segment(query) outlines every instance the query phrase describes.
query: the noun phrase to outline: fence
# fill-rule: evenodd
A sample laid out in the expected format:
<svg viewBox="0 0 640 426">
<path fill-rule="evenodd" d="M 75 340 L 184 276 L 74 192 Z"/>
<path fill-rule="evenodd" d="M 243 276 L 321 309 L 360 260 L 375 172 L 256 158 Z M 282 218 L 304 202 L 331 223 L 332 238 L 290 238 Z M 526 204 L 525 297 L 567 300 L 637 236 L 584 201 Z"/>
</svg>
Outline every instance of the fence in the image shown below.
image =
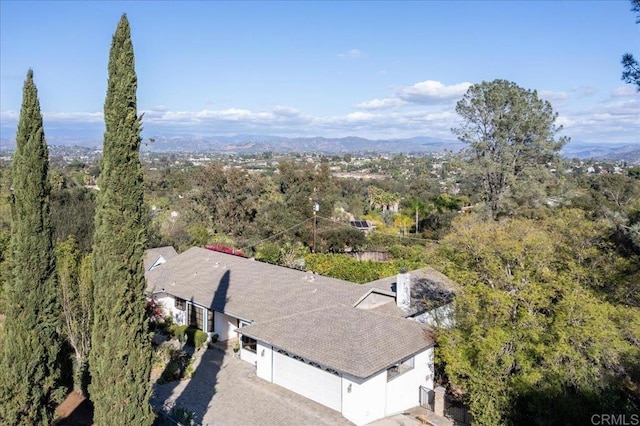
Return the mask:
<svg viewBox="0 0 640 426">
<path fill-rule="evenodd" d="M 365 261 L 384 262 L 388 261 L 392 258 L 389 253 L 385 251 L 357 251 L 359 252 L 350 253 L 350 256 L 353 257 L 359 261 Z"/>
<path fill-rule="evenodd" d="M 453 404 L 445 394 L 444 409 L 444 417 L 452 420 L 455 425 L 464 426 L 470 426 L 473 420 L 467 408 L 463 406 Z M 420 388 L 420 406 L 434 412 L 435 408 L 435 391 L 422 386 Z"/>
</svg>

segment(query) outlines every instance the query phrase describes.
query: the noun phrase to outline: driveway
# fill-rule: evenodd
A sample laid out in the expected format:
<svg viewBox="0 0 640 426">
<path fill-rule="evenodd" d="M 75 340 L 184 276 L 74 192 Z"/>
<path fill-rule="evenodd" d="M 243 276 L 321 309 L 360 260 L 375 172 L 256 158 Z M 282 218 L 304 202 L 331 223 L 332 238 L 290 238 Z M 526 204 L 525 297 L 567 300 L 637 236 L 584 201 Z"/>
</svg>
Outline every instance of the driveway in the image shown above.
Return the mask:
<svg viewBox="0 0 640 426">
<path fill-rule="evenodd" d="M 169 409 L 173 406 L 185 407 L 194 413 L 196 422 L 203 425 L 216 426 L 244 426 L 248 425 L 271 426 L 303 425 L 316 426 L 326 425 L 330 426 L 353 425 L 339 413 L 278 386 L 258 378 L 255 374 L 254 366 L 218 349 L 209 349 L 204 351 L 191 379 L 154 386 L 154 394 L 151 401 L 155 407 Z"/>
</svg>

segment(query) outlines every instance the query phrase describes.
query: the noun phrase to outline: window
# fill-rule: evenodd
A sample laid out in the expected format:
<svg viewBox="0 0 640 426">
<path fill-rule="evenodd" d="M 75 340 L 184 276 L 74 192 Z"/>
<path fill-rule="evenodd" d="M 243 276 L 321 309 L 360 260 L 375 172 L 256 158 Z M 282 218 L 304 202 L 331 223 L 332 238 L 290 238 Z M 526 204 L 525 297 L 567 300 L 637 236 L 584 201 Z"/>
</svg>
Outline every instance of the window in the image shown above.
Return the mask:
<svg viewBox="0 0 640 426">
<path fill-rule="evenodd" d="M 257 349 L 257 341 L 254 339 L 244 335 L 242 335 L 242 348 L 251 352 L 256 353 Z"/>
<path fill-rule="evenodd" d="M 414 368 L 414 358 L 412 357 L 408 359 L 391 367 L 387 371 L 387 381 L 393 380 L 395 378 Z"/>
<path fill-rule="evenodd" d="M 193 304 L 190 304 L 187 311 L 188 315 L 188 322 L 189 326 L 197 328 L 203 331 L 203 309 Z"/>
<path fill-rule="evenodd" d="M 184 299 L 176 298 L 175 299 L 175 307 L 180 310 L 185 310 L 186 305 Z"/>
<path fill-rule="evenodd" d="M 214 311 L 210 309 L 208 309 L 207 312 L 207 332 L 212 333 L 214 332 Z"/>
</svg>

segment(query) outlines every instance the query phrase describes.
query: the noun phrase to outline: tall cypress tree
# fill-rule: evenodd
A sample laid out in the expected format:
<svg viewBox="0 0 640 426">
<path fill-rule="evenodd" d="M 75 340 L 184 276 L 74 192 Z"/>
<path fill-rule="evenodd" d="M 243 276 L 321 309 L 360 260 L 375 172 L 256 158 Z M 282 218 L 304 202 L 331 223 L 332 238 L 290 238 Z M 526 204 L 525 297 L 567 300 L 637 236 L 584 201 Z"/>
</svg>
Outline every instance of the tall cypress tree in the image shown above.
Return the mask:
<svg viewBox="0 0 640 426">
<path fill-rule="evenodd" d="M 151 393 L 150 381 L 151 349 L 144 316 L 145 301 L 144 296 L 145 282 L 142 263 L 145 240 L 145 229 L 143 217 L 143 179 L 139 155 L 141 124 L 137 114 L 137 103 L 136 99 L 137 79 L 134 67 L 134 55 L 128 20 L 124 14 L 119 22 L 112 41 L 108 68 L 109 76 L 104 112 L 106 126 L 100 176 L 98 182 L 100 190 L 97 200 L 93 253 L 94 285 L 94 311 L 89 366 L 91 377 L 89 393 L 94 405 L 94 423 L 101 425 L 147 425 L 152 423 L 153 415 L 148 401 Z"/>
<path fill-rule="evenodd" d="M 33 71 L 29 69 L 23 90 L 23 99 L 16 138 L 17 148 L 13 156 L 12 175 L 12 214 L 10 252 L 11 275 L 6 285 L 6 314 L 0 364 L 0 425 L 38 425 L 50 424 L 54 408 L 60 377 L 60 366 L 61 340 L 58 332 L 60 325 L 60 307 L 57 295 L 49 200 L 50 190 L 47 178 L 48 170 L 48 150 L 45 140 L 42 116 L 36 87 L 33 81 Z"/>
</svg>

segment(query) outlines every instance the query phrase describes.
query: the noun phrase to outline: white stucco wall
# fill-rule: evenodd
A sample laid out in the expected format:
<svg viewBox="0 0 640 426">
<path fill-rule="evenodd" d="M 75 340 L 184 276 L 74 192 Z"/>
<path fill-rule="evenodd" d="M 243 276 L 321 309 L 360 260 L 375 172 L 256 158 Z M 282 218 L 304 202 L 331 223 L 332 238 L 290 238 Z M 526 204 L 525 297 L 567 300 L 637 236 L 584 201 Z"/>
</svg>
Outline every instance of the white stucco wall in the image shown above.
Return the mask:
<svg viewBox="0 0 640 426">
<path fill-rule="evenodd" d="M 186 312 L 179 310 L 175 307 L 175 301 L 174 297 L 169 295 L 165 293 L 161 293 L 154 296 L 158 302 L 163 308 L 164 315 L 170 315 L 173 319 L 173 323 L 180 325 L 186 324 Z"/>
<path fill-rule="evenodd" d="M 240 353 L 240 358 L 244 361 L 245 361 L 254 365 L 256 365 L 257 358 L 257 354 L 245 349 L 241 346 Z"/>
<path fill-rule="evenodd" d="M 272 373 L 272 360 L 273 352 L 272 347 L 265 344 L 261 342 L 257 342 L 257 366 L 256 372 L 257 376 L 261 378 L 270 382 L 274 381 L 273 380 Z"/>
<path fill-rule="evenodd" d="M 433 388 L 433 372 L 431 367 L 431 363 L 433 359 L 433 348 L 429 348 L 414 357 L 414 368 L 394 378 L 386 383 L 386 393 L 385 414 L 386 416 L 400 412 L 419 405 L 419 387 L 424 386 L 429 388 Z"/>
<path fill-rule="evenodd" d="M 258 377 L 286 388 L 315 401 L 341 412 L 344 417 L 359 426 L 364 425 L 387 416 L 398 413 L 419 405 L 419 386 L 433 388 L 433 348 L 429 348 L 414 356 L 414 368 L 387 382 L 387 370 L 383 371 L 365 380 L 344 374 L 339 377 L 313 366 L 279 353 L 263 342 L 257 342 L 257 354 L 241 351 L 241 358 L 256 365 L 256 373 Z"/>
<path fill-rule="evenodd" d="M 349 420 L 359 426 L 372 422 L 385 416 L 385 406 L 386 370 L 364 381 L 360 379 L 343 374 L 342 381 L 342 415 Z"/>
<path fill-rule="evenodd" d="M 341 411 L 341 378 L 320 368 L 307 364 L 304 362 L 288 356 L 276 352 L 273 353 L 273 383 L 297 393 L 307 398 L 333 409 L 337 411 Z"/>
<path fill-rule="evenodd" d="M 237 327 L 237 319 L 233 317 L 227 315 L 216 311 L 214 321 L 214 332 L 218 334 L 218 341 L 224 341 L 233 338 L 237 337 L 237 333 L 234 331 Z"/>
</svg>

